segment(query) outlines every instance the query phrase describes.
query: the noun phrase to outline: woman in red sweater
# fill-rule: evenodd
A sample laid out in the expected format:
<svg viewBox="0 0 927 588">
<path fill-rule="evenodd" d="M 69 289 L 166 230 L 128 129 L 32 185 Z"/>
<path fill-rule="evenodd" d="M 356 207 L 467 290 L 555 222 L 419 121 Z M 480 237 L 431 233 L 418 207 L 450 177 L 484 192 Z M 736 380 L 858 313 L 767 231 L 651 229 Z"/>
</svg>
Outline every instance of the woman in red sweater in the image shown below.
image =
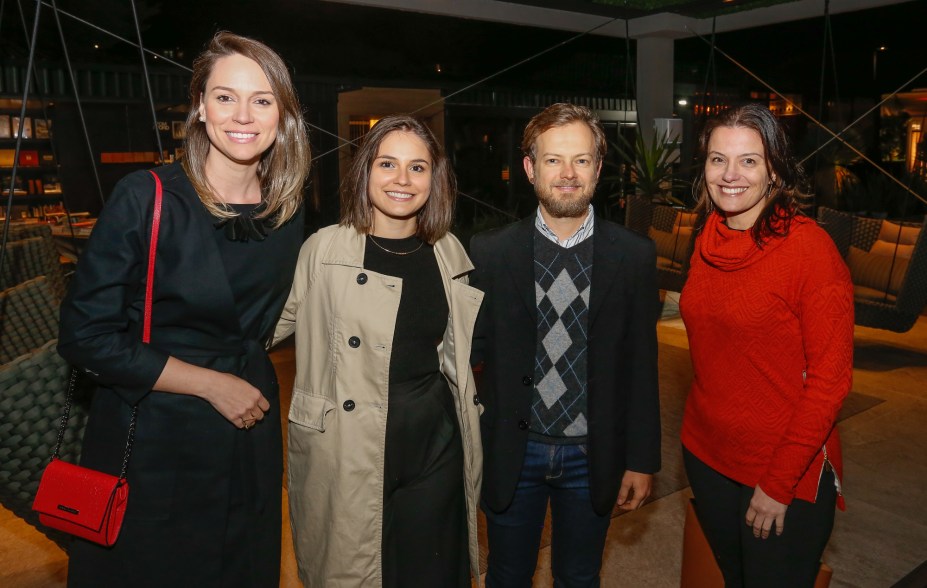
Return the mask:
<svg viewBox="0 0 927 588">
<path fill-rule="evenodd" d="M 835 418 L 851 386 L 853 341 L 853 292 L 847 267 L 828 235 L 801 212 L 803 172 L 791 154 L 784 131 L 767 108 L 754 104 L 730 110 L 706 124 L 698 144 L 705 164 L 696 185 L 699 191 L 697 241 L 681 303 L 694 369 L 694 379 L 685 410 L 681 434 L 686 468 L 696 502 L 698 516 L 728 586 L 811 587 L 833 526 L 835 505 L 843 506 L 840 485 L 842 465 Z"/>
</svg>

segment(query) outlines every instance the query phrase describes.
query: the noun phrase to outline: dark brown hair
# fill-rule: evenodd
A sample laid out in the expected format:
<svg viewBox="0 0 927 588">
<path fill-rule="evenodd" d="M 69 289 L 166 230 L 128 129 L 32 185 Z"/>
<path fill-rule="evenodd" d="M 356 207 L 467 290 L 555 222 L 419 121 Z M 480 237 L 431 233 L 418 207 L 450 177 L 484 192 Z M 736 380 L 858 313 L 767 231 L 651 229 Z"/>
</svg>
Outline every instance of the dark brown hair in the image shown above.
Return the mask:
<svg viewBox="0 0 927 588">
<path fill-rule="evenodd" d="M 788 233 L 792 218 L 803 212 L 808 196 L 803 190 L 806 182 L 801 164 L 793 156 L 787 136 L 782 126 L 768 108 L 761 104 L 752 103 L 725 111 L 708 121 L 700 133 L 698 143 L 699 172 L 693 184 L 693 194 L 697 201 L 695 210 L 699 215 L 695 230 L 700 231 L 708 214 L 717 213 L 709 195 L 704 169 L 707 158 L 709 141 L 714 130 L 720 127 L 753 129 L 758 134 L 763 145 L 767 171 L 772 182 L 764 207 L 751 230 L 755 242 L 760 246 L 771 236 L 782 236 Z"/>
<path fill-rule="evenodd" d="M 595 157 L 596 164 L 601 163 L 607 151 L 607 144 L 604 131 L 597 115 L 586 107 L 567 103 L 555 103 L 533 117 L 527 125 L 524 131 L 521 148 L 524 154 L 534 163 L 536 155 L 536 139 L 543 133 L 552 128 L 564 126 L 576 122 L 586 123 L 594 136 L 596 152 Z"/>
<path fill-rule="evenodd" d="M 303 188 L 309 172 L 311 156 L 307 133 L 301 110 L 288 69 L 278 54 L 261 42 L 225 31 L 216 34 L 203 52 L 194 61 L 190 86 L 191 106 L 185 125 L 184 155 L 182 162 L 185 171 L 204 205 L 215 217 L 228 218 L 237 214 L 223 204 L 206 178 L 205 163 L 211 144 L 204 125 L 199 121 L 200 109 L 207 82 L 217 61 L 228 56 L 241 55 L 254 61 L 261 67 L 269 82 L 279 108 L 279 119 L 275 141 L 262 155 L 257 170 L 265 206 L 260 218 L 275 218 L 275 225 L 280 226 L 295 214 L 303 198 Z"/>
<path fill-rule="evenodd" d="M 407 115 L 392 115 L 380 119 L 365 136 L 352 162 L 341 188 L 341 225 L 354 227 L 357 231 L 366 234 L 372 232 L 374 219 L 373 207 L 368 195 L 370 173 L 382 142 L 392 132 L 409 132 L 424 141 L 432 161 L 432 170 L 430 194 L 426 203 L 417 214 L 416 237 L 432 245 L 449 231 L 452 223 L 457 192 L 456 178 L 444 153 L 443 149 L 427 126 L 417 118 Z"/>
</svg>

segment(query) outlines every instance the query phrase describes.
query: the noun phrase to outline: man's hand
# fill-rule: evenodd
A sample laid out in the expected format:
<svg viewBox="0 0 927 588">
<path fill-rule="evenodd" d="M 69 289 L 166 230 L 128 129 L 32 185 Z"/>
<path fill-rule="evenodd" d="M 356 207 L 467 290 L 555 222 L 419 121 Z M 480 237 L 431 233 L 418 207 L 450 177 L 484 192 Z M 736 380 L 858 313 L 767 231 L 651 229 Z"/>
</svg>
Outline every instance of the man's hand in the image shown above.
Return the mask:
<svg viewBox="0 0 927 588">
<path fill-rule="evenodd" d="M 653 476 L 652 474 L 644 474 L 627 470 L 624 474 L 621 485 L 617 502 L 618 506 L 624 510 L 637 510 L 651 493 Z"/>
</svg>

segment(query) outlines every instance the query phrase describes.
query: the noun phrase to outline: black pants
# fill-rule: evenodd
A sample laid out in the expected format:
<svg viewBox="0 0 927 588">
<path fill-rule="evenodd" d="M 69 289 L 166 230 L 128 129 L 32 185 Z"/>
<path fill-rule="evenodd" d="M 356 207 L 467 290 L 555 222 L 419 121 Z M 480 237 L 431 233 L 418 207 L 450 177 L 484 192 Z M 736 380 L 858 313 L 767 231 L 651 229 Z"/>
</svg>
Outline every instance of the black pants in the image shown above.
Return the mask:
<svg viewBox="0 0 927 588">
<path fill-rule="evenodd" d="M 430 384 L 400 395 L 391 393 L 386 432 L 382 553 L 383 587 L 388 588 L 421 586 L 449 588 L 470 586 L 465 497 L 463 477 L 463 453 L 461 437 L 456 419 L 452 394 L 444 377 L 438 374 Z"/>
<path fill-rule="evenodd" d="M 684 463 L 695 499 L 696 514 L 724 577 L 726 588 L 779 588 L 786 587 L 795 588 L 812 587 L 818 571 L 822 554 L 832 531 L 837 497 L 833 472 L 825 471 L 821 478 L 816 502 L 812 503 L 797 499 L 793 500 L 786 512 L 783 534 L 777 536 L 773 530 L 766 539 L 754 537 L 752 527 L 747 525 L 745 518 L 754 489 L 720 474 L 683 448 Z"/>
</svg>

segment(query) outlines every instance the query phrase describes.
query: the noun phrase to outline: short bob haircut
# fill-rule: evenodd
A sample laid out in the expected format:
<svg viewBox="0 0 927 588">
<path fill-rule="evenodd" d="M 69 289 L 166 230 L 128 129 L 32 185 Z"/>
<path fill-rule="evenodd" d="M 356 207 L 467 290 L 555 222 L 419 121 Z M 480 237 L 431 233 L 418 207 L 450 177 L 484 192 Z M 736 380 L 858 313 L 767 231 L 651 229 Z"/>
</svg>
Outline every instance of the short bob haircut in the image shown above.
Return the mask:
<svg viewBox="0 0 927 588">
<path fill-rule="evenodd" d="M 190 90 L 191 104 L 185 127 L 183 167 L 205 207 L 217 218 L 230 218 L 238 214 L 223 203 L 209 183 L 205 173 L 205 163 L 211 144 L 204 124 L 199 120 L 202 101 L 208 80 L 217 61 L 227 56 L 240 55 L 255 61 L 266 75 L 278 104 L 279 120 L 275 142 L 263 153 L 257 169 L 264 208 L 258 217 L 274 219 L 274 226 L 279 227 L 293 217 L 302 202 L 305 183 L 310 168 L 311 154 L 304 120 L 288 69 L 279 55 L 261 42 L 221 30 L 215 35 L 206 48 L 194 61 Z"/>
<path fill-rule="evenodd" d="M 533 117 L 526 126 L 521 147 L 524 154 L 534 163 L 536 156 L 536 140 L 543 133 L 552 128 L 564 126 L 576 122 L 581 122 L 587 124 L 593 134 L 596 149 L 595 158 L 596 165 L 603 161 L 607 151 L 607 144 L 604 131 L 597 115 L 587 107 L 566 103 L 555 103 Z"/>
<path fill-rule="evenodd" d="M 413 134 L 424 142 L 432 160 L 431 190 L 427 201 L 417 214 L 416 237 L 432 245 L 445 235 L 452 225 L 457 191 L 456 179 L 442 147 L 427 126 L 417 118 L 407 115 L 392 115 L 380 119 L 364 137 L 341 187 L 341 225 L 354 227 L 359 233 L 368 234 L 374 230 L 374 212 L 368 193 L 370 173 L 382 142 L 391 132 L 405 132 Z"/>
<path fill-rule="evenodd" d="M 801 164 L 794 158 L 784 128 L 765 105 L 752 103 L 725 111 L 707 122 L 699 135 L 698 147 L 699 172 L 693 184 L 693 194 L 697 202 L 695 209 L 698 214 L 697 232 L 703 228 L 708 214 L 714 213 L 721 214 L 710 199 L 704 170 L 707 159 L 709 141 L 714 130 L 720 127 L 751 129 L 758 133 L 764 149 L 767 172 L 772 180 L 764 207 L 751 230 L 754 241 L 761 246 L 772 236 L 784 236 L 789 232 L 792 218 L 803 213 L 808 197 L 804 190 L 806 181 Z"/>
</svg>

